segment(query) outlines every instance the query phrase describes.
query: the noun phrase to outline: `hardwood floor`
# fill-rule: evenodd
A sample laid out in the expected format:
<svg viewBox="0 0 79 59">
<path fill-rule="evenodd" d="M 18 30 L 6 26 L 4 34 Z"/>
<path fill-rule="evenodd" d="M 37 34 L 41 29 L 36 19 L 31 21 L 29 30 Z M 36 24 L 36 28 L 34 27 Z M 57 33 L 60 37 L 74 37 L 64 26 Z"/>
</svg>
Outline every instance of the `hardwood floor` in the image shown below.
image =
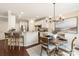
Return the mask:
<svg viewBox="0 0 79 59">
<path fill-rule="evenodd" d="M 8 43 L 7 45 L 8 41 L 7 39 L 2 39 L 4 40 L 0 40 L 0 56 L 6 56 L 8 52 Z"/>
<path fill-rule="evenodd" d="M 15 49 L 10 49 L 10 48 L 7 43 L 8 43 L 7 39 L 3 39 L 5 40 L 0 40 L 0 56 L 29 56 L 28 51 L 27 53 L 26 48 L 21 47 L 20 51 L 18 48 L 18 47 L 13 48 Z"/>
<path fill-rule="evenodd" d="M 25 48 L 21 47 L 19 51 L 18 47 L 16 47 L 13 49 L 8 48 L 8 54 L 6 55 L 11 56 L 29 56 L 29 55 Z"/>
</svg>

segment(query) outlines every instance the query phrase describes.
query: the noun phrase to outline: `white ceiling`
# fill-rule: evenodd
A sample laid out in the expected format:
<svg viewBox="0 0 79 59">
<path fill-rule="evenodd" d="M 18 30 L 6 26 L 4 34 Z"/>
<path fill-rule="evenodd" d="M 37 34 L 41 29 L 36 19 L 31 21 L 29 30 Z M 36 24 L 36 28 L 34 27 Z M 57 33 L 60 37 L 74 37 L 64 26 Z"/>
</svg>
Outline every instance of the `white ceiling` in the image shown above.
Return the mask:
<svg viewBox="0 0 79 59">
<path fill-rule="evenodd" d="M 23 12 L 25 13 L 20 16 L 24 18 L 25 16 L 25 18 L 30 17 L 38 17 L 36 16 L 42 17 L 49 16 L 53 16 L 53 4 L 49 3 L 0 3 L 0 14 L 1 14 L 5 15 L 9 9 L 10 10 L 15 14 L 18 15 L 20 15 L 21 12 Z M 79 4 L 77 3 L 56 3 L 56 14 L 57 16 L 61 14 L 70 13 L 68 12 L 78 11 L 79 9 Z"/>
</svg>

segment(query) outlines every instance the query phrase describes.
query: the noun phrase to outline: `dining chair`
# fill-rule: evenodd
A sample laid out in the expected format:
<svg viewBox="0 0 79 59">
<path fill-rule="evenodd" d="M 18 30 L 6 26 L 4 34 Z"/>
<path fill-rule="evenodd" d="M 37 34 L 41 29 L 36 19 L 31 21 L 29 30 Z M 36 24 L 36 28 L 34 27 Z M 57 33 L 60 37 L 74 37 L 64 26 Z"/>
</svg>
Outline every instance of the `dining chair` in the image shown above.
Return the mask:
<svg viewBox="0 0 79 59">
<path fill-rule="evenodd" d="M 71 41 L 70 43 L 70 41 L 64 44 L 59 46 L 59 48 L 66 52 L 71 56 L 73 53 L 75 43 L 73 42 L 78 38 L 74 37 Z"/>
<path fill-rule="evenodd" d="M 78 37 L 74 37 L 74 39 L 72 41 L 71 45 L 71 49 L 70 53 L 71 51 L 70 56 L 73 55 L 74 55 L 74 50 L 76 46 L 76 42 L 75 42 L 77 38 Z"/>
<path fill-rule="evenodd" d="M 51 43 L 49 42 L 53 40 L 46 37 L 40 37 L 41 47 L 41 51 L 40 56 L 41 56 L 44 49 L 49 57 L 51 55 L 51 51 L 53 51 L 54 50 L 56 46 L 55 46 Z"/>
</svg>

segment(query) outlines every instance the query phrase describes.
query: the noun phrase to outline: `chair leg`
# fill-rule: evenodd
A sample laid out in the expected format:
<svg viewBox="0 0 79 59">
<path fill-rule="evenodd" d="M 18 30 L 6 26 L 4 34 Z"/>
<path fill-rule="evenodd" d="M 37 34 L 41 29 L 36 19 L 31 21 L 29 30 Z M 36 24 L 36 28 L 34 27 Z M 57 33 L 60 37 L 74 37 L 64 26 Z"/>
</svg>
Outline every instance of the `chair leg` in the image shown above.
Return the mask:
<svg viewBox="0 0 79 59">
<path fill-rule="evenodd" d="M 19 45 L 19 51 L 21 49 Z"/>
<path fill-rule="evenodd" d="M 12 46 L 12 38 L 10 38 L 10 50 Z"/>
<path fill-rule="evenodd" d="M 15 43 L 15 39 L 13 37 L 13 43 L 12 47 L 13 45 L 13 49 L 14 51 Z"/>
<path fill-rule="evenodd" d="M 19 43 L 19 51 L 20 49 L 20 40 L 18 41 Z"/>
<path fill-rule="evenodd" d="M 42 46 L 41 49 L 40 56 L 42 56 Z"/>
<path fill-rule="evenodd" d="M 50 56 L 50 53 L 48 51 L 47 55 Z"/>
<path fill-rule="evenodd" d="M 11 41 L 9 41 L 9 44 L 11 50 Z"/>
<path fill-rule="evenodd" d="M 48 56 L 49 56 L 48 50 L 46 51 Z"/>
<path fill-rule="evenodd" d="M 24 36 L 22 40 L 23 40 L 23 49 L 24 47 Z"/>
<path fill-rule="evenodd" d="M 19 47 L 19 38 L 18 40 L 18 49 Z"/>
<path fill-rule="evenodd" d="M 74 56 L 73 50 L 71 53 L 70 51 L 70 56 Z"/>
<path fill-rule="evenodd" d="M 72 56 L 71 52 L 70 55 L 71 56 Z"/>
<path fill-rule="evenodd" d="M 11 46 L 10 44 L 10 48 L 11 50 Z"/>
<path fill-rule="evenodd" d="M 48 49 L 47 51 L 47 55 L 50 56 L 52 55 L 50 53 Z"/>
</svg>

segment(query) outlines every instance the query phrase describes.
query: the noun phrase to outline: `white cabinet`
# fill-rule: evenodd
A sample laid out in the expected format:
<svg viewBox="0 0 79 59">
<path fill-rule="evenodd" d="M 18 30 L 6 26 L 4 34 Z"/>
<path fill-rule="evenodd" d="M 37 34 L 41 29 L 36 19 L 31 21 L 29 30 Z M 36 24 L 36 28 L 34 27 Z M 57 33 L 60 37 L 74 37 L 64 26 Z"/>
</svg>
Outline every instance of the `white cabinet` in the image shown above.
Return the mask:
<svg viewBox="0 0 79 59">
<path fill-rule="evenodd" d="M 38 43 L 38 32 L 26 32 L 24 36 L 24 42 L 25 46 L 33 45 L 34 44 Z"/>
</svg>

